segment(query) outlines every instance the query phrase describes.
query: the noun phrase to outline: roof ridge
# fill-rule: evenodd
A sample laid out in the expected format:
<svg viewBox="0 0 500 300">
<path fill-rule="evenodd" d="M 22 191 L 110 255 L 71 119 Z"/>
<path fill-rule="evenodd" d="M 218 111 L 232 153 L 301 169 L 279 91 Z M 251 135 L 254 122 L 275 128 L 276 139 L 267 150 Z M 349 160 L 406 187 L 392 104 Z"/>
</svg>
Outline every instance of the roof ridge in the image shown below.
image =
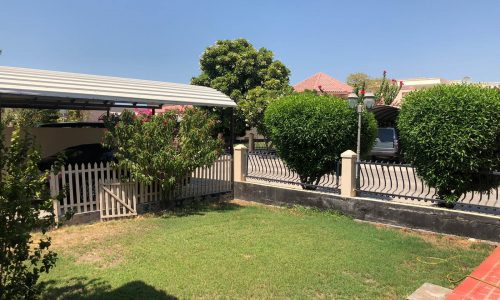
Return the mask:
<svg viewBox="0 0 500 300">
<path fill-rule="evenodd" d="M 318 82 L 320 81 L 322 74 L 323 73 L 319 72 L 313 76 L 316 76 L 316 80 L 314 84 L 314 86 L 319 88 Z"/>
<path fill-rule="evenodd" d="M 321 86 L 321 90 L 327 92 L 352 92 L 352 87 L 345 83 L 323 72 L 318 72 L 313 75 L 294 85 L 294 89 L 298 91 L 307 90 L 320 90 L 319 86 Z"/>
</svg>

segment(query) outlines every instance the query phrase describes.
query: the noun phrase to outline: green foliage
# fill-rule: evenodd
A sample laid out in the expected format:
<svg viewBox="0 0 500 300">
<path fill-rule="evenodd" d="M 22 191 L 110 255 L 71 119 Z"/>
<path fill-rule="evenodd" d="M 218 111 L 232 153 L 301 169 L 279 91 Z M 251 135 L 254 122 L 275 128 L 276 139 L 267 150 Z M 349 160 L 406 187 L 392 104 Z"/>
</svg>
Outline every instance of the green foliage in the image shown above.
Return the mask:
<svg viewBox="0 0 500 300">
<path fill-rule="evenodd" d="M 357 141 L 358 115 L 356 111 L 350 108 L 345 100 L 327 95 L 317 95 L 313 93 L 296 93 L 281 98 L 271 103 L 265 114 L 265 123 L 269 130 L 271 139 L 281 157 L 286 163 L 290 169 L 298 173 L 302 183 L 311 184 L 317 184 L 320 178 L 325 174 L 335 170 L 335 162 L 339 160 L 343 151 L 356 149 Z M 377 127 L 374 115 L 365 111 L 362 115 L 362 153 L 368 153 L 375 141 Z"/>
<path fill-rule="evenodd" d="M 18 124 L 25 127 L 35 127 L 40 124 L 47 123 L 57 122 L 58 118 L 60 117 L 59 110 L 53 109 L 12 109 L 6 108 L 3 118 L 6 124 L 14 125 Z"/>
<path fill-rule="evenodd" d="M 500 170 L 500 90 L 496 89 L 485 88 L 475 85 L 461 84 L 463 85 L 442 85 L 409 93 L 405 98 L 398 121 L 402 146 L 404 150 L 405 158 L 416 167 L 418 174 L 431 186 L 436 188 L 440 197 L 445 200 L 451 205 L 464 193 L 471 191 L 486 191 L 493 187 L 498 185 L 498 175 L 496 180 L 486 180 L 488 176 L 479 174 Z"/>
<path fill-rule="evenodd" d="M 261 94 L 260 90 L 247 98 L 247 93 L 253 89 L 259 87 L 263 89 L 273 91 L 269 93 L 278 93 L 288 88 L 290 71 L 280 60 L 274 60 L 273 52 L 264 48 L 256 49 L 246 39 L 237 39 L 233 40 L 218 40 L 215 45 L 209 46 L 204 52 L 200 60 L 200 65 L 202 73 L 198 76 L 192 78 L 191 83 L 195 85 L 199 85 L 211 87 L 216 89 L 227 95 L 238 103 L 241 100 L 246 99 L 247 103 L 259 98 L 254 94 Z M 229 133 L 230 115 L 228 109 L 218 108 L 212 109 L 221 121 L 219 132 Z M 244 119 L 253 118 L 249 115 L 241 114 L 249 111 L 242 108 L 236 116 L 236 132 L 239 134 L 244 133 L 245 123 Z"/>
<path fill-rule="evenodd" d="M 112 149 L 117 160 L 117 165 L 130 171 L 132 178 L 141 182 L 149 184 L 156 180 L 160 182 L 164 195 L 168 192 L 188 174 L 201 166 L 211 165 L 219 156 L 221 149 L 221 141 L 211 137 L 216 121 L 208 116 L 206 112 L 195 108 L 188 108 L 181 117 L 175 109 L 154 116 L 146 115 L 136 116 L 133 112 L 126 110 L 119 116 L 111 116 L 104 121 L 108 130 L 105 135 L 103 145 Z"/>
<path fill-rule="evenodd" d="M 88 118 L 89 114 L 89 111 L 81 110 L 67 110 L 66 114 L 65 115 L 60 117 L 59 120 L 59 121 L 66 122 L 76 122 L 83 121 Z"/>
<path fill-rule="evenodd" d="M 349 74 L 346 80 L 346 83 L 354 88 L 357 95 L 356 90 L 363 90 L 361 89 L 371 92 L 376 92 L 380 86 L 381 78 L 373 78 L 368 75 L 367 74 L 358 72 L 359 73 L 353 73 Z"/>
<path fill-rule="evenodd" d="M 390 80 L 390 81 L 386 79 L 387 72 L 385 71 L 384 70 L 382 79 L 380 83 L 380 86 L 375 94 L 375 98 L 376 102 L 382 102 L 386 105 L 390 105 L 396 97 L 401 89 L 403 85 L 403 83 L 401 80 L 399 83 L 394 79 Z"/>
<path fill-rule="evenodd" d="M 264 124 L 264 115 L 265 111 L 270 103 L 275 100 L 281 96 L 292 93 L 292 88 L 290 87 L 286 89 L 280 90 L 271 90 L 265 89 L 261 87 L 256 87 L 248 92 L 244 98 L 238 103 L 238 109 L 245 118 L 246 126 L 251 128 L 252 127 L 256 127 L 259 134 L 263 135 L 264 137 L 268 137 L 268 133 L 266 128 Z"/>
<path fill-rule="evenodd" d="M 56 254 L 49 250 L 51 239 L 45 235 L 48 228 L 54 224 L 54 216 L 47 183 L 47 173 L 41 174 L 37 166 L 40 159 L 40 155 L 36 148 L 34 139 L 27 131 L 18 120 L 17 125 L 12 135 L 11 146 L 7 148 L 0 147 L 0 167 L 2 171 L 0 178 L 0 299 L 31 299 L 36 297 L 40 291 L 37 282 L 41 273 L 48 272 L 54 266 L 56 259 Z M 42 233 L 39 239 L 33 239 L 32 232 L 39 229 Z M 0 141 L 3 146 L 3 134 Z"/>
</svg>

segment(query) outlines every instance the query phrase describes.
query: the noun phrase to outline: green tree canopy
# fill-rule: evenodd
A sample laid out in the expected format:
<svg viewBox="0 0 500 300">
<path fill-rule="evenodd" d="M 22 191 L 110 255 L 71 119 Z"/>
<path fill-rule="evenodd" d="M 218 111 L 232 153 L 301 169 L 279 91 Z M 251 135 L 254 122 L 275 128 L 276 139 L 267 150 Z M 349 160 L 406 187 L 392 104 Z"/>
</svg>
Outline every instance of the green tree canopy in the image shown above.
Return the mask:
<svg viewBox="0 0 500 300">
<path fill-rule="evenodd" d="M 255 127 L 260 134 L 267 138 L 268 136 L 268 132 L 264 122 L 264 114 L 269 104 L 273 101 L 282 96 L 292 93 L 293 89 L 290 87 L 286 89 L 278 90 L 271 90 L 260 87 L 256 87 L 248 92 L 242 100 L 238 104 L 238 109 L 244 117 L 247 127 Z"/>
<path fill-rule="evenodd" d="M 373 78 L 366 74 L 365 73 L 357 72 L 358 73 L 353 73 L 349 74 L 346 80 L 346 83 L 355 89 L 361 89 L 364 83 L 365 90 L 376 93 L 378 90 L 382 81 L 382 78 Z"/>
<path fill-rule="evenodd" d="M 289 80 L 290 70 L 280 61 L 274 59 L 273 52 L 265 48 L 256 49 L 246 39 L 238 39 L 234 40 L 219 40 L 215 44 L 205 49 L 200 60 L 200 66 L 202 73 L 198 76 L 192 78 L 191 83 L 197 85 L 212 87 L 222 92 L 230 97 L 238 103 L 247 96 L 248 92 L 258 87 L 265 90 L 276 91 L 281 91 L 289 87 Z M 226 134 L 229 130 L 229 114 L 227 109 L 214 109 L 221 121 L 222 129 Z M 248 110 L 239 110 L 236 117 L 240 134 L 245 125 L 245 118 L 254 118 L 251 116 L 243 114 Z M 259 91 L 247 98 L 247 101 L 252 101 L 259 98 L 254 95 L 263 93 Z"/>
<path fill-rule="evenodd" d="M 406 160 L 415 166 L 418 174 L 431 186 L 438 190 L 438 195 L 450 205 L 456 202 L 461 195 L 469 191 L 486 191 L 498 185 L 498 176 L 487 176 L 488 172 L 500 170 L 500 89 L 484 88 L 476 85 L 464 84 L 462 85 L 441 85 L 412 92 L 406 95 L 398 120 L 401 142 Z"/>
<path fill-rule="evenodd" d="M 270 133 L 270 137 L 280 156 L 290 169 L 298 173 L 304 188 L 318 183 L 322 176 L 335 170 L 335 165 L 343 151 L 356 149 L 357 141 L 358 116 L 356 110 L 349 107 L 347 101 L 336 97 L 308 92 L 303 92 L 285 96 L 271 103 L 265 113 L 265 123 Z M 377 125 L 372 113 L 364 112 L 362 116 L 362 138 L 361 149 L 362 153 L 367 153 L 372 147 L 376 137 Z"/>
</svg>

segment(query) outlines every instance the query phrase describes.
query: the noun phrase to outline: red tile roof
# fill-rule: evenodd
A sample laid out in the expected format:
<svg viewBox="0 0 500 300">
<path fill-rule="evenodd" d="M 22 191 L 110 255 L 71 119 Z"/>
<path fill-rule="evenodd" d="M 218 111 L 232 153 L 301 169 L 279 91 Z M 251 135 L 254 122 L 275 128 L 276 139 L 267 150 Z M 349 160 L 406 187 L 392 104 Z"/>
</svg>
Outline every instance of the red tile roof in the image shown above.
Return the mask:
<svg viewBox="0 0 500 300">
<path fill-rule="evenodd" d="M 327 93 L 338 94 L 344 94 L 351 93 L 353 89 L 352 87 L 324 73 L 319 72 L 303 81 L 298 83 L 294 87 L 294 91 L 301 92 L 305 90 L 311 90 L 322 91 Z"/>
</svg>

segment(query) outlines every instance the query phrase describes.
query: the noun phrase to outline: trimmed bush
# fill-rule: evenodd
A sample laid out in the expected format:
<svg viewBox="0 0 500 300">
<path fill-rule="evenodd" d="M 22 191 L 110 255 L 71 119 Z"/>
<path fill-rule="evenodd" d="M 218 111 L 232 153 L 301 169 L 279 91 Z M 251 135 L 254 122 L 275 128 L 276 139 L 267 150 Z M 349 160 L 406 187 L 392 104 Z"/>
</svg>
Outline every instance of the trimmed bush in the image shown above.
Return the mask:
<svg viewBox="0 0 500 300">
<path fill-rule="evenodd" d="M 487 191 L 498 185 L 498 180 L 485 174 L 495 170 L 500 170 L 500 90 L 481 87 L 477 85 L 464 84 L 460 85 L 442 85 L 409 93 L 406 97 L 399 116 L 398 125 L 400 132 L 400 137 L 406 160 L 415 166 L 418 174 L 431 186 L 437 188 L 438 196 L 446 202 L 448 206 L 452 206 L 462 194 L 471 191 Z"/>
<path fill-rule="evenodd" d="M 335 164 L 340 158 L 340 154 L 347 150 L 356 150 L 358 116 L 355 109 L 350 108 L 345 100 L 330 96 L 311 93 L 296 93 L 291 95 L 280 98 L 269 105 L 265 113 L 264 121 L 272 141 L 276 148 L 279 155 L 285 162 L 289 168 L 299 174 L 301 182 L 307 184 L 317 184 L 322 176 L 335 170 Z M 373 145 L 376 136 L 377 126 L 373 114 L 364 112 L 362 119 L 362 153 L 367 153 Z M 304 184 L 302 188 L 313 189 Z"/>
</svg>

